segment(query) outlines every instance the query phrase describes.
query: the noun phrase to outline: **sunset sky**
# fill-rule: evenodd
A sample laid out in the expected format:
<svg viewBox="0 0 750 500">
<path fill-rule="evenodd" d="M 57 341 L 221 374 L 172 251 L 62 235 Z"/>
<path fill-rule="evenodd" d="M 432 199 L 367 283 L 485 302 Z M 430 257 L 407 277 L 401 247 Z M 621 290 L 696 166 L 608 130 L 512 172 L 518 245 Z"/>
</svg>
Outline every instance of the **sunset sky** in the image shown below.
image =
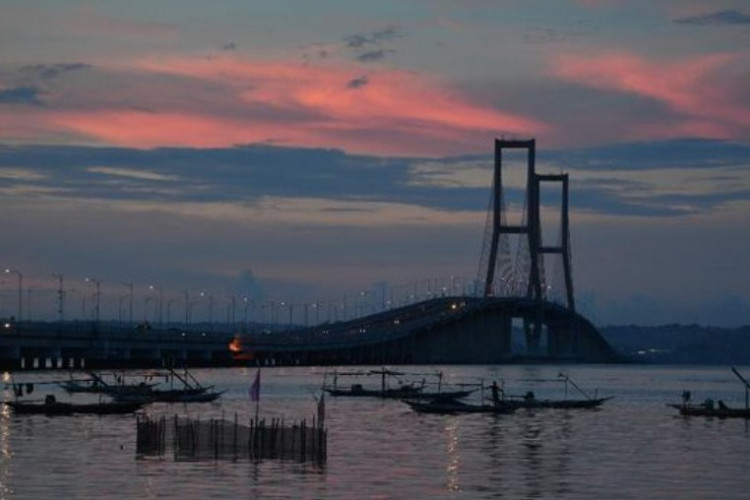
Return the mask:
<svg viewBox="0 0 750 500">
<path fill-rule="evenodd" d="M 56 274 L 63 274 L 69 293 L 69 318 L 83 315 L 92 277 L 101 282 L 103 315 L 116 318 L 129 282 L 134 284 L 143 316 L 150 284 L 160 287 L 178 311 L 185 290 L 197 299 L 201 291 L 226 305 L 232 296 L 302 304 L 359 295 L 385 283 L 396 289 L 466 283 L 477 277 L 491 184 L 493 138 L 537 138 L 539 171 L 571 174 L 573 277 L 581 311 L 597 324 L 695 323 L 734 326 L 750 323 L 750 3 L 746 0 L 384 0 L 368 2 L 281 0 L 0 1 L 0 267 L 21 271 L 27 310 L 36 318 L 55 318 Z M 0 273 L 0 316 L 16 314 L 17 273 Z"/>
</svg>

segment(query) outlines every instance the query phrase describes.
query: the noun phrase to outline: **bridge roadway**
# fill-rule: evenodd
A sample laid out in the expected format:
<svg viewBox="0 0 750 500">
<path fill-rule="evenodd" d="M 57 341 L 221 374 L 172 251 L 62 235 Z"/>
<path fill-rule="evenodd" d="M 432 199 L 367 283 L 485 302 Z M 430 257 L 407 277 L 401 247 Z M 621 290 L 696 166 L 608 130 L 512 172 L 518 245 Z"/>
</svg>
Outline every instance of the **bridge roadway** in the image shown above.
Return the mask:
<svg viewBox="0 0 750 500">
<path fill-rule="evenodd" d="M 0 368 L 5 370 L 59 368 L 159 367 L 173 364 L 195 366 L 225 366 L 235 363 L 228 348 L 232 335 L 227 333 L 215 333 L 203 331 L 186 331 L 179 329 L 158 330 L 129 328 L 116 324 L 103 323 L 96 325 L 90 322 L 69 322 L 63 323 L 26 322 L 26 323 L 0 325 Z"/>
<path fill-rule="evenodd" d="M 272 333 L 246 335 L 239 338 L 239 357 L 263 363 L 316 365 L 347 364 L 466 364 L 520 362 L 615 362 L 624 361 L 586 318 L 557 304 L 520 298 L 442 297 L 348 321 Z M 541 321 L 543 336 L 538 346 L 517 345 L 518 330 L 524 319 Z"/>
<path fill-rule="evenodd" d="M 1 327 L 0 332 L 0 369 L 39 368 L 153 367 L 174 364 L 193 366 L 229 366 L 237 364 L 290 365 L 387 364 L 462 364 L 528 362 L 614 362 L 622 360 L 601 336 L 595 327 L 582 316 L 553 303 L 539 303 L 526 299 L 506 298 L 442 297 L 374 314 L 353 320 L 271 332 L 259 328 L 257 333 L 238 335 L 225 332 L 187 331 L 179 329 L 159 330 L 140 330 L 104 323 L 96 327 L 91 323 L 25 323 Z M 541 319 L 543 326 L 543 336 L 538 347 L 519 346 L 519 320 Z"/>
</svg>

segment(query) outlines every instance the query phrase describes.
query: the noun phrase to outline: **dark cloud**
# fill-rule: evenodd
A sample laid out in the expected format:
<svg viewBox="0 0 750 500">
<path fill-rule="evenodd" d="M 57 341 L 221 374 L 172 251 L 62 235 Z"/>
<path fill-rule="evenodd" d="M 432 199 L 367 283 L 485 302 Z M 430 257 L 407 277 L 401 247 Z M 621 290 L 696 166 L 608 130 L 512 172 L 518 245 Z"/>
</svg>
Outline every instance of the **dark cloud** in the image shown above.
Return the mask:
<svg viewBox="0 0 750 500">
<path fill-rule="evenodd" d="M 234 42 L 230 42 L 221 46 L 221 50 L 224 51 L 236 51 L 236 45 Z"/>
<path fill-rule="evenodd" d="M 555 28 L 539 27 L 528 29 L 524 34 L 524 40 L 528 43 L 535 44 L 558 43 L 564 43 L 569 41 L 578 39 L 595 34 L 599 30 L 598 26 L 579 23 L 572 27 L 565 29 Z"/>
<path fill-rule="evenodd" d="M 704 15 L 687 17 L 674 20 L 674 23 L 679 24 L 695 25 L 699 26 L 710 25 L 745 25 L 750 24 L 750 15 L 744 13 L 737 10 L 723 10 Z"/>
<path fill-rule="evenodd" d="M 385 41 L 400 37 L 401 34 L 397 27 L 387 27 L 389 28 L 367 34 L 355 34 L 344 36 L 343 39 L 345 46 L 352 48 L 362 48 L 368 45 L 377 45 Z"/>
<path fill-rule="evenodd" d="M 561 151 L 541 151 L 539 157 L 548 159 L 565 168 L 572 168 L 598 170 L 644 170 L 658 168 L 705 169 L 747 165 L 750 161 L 750 144 L 720 140 L 687 138 L 670 140 L 613 144 L 600 147 Z"/>
<path fill-rule="evenodd" d="M 402 36 L 397 27 L 389 27 L 385 29 L 366 34 L 354 34 L 343 37 L 344 46 L 355 51 L 355 59 L 360 62 L 367 63 L 381 60 L 387 56 L 395 53 L 395 50 L 383 47 L 383 42 Z"/>
<path fill-rule="evenodd" d="M 267 144 L 218 149 L 167 148 L 146 149 L 45 146 L 0 146 L 0 168 L 24 169 L 38 175 L 18 181 L 13 175 L 0 176 L 0 187 L 9 188 L 21 181 L 25 186 L 35 185 L 59 196 L 131 200 L 254 203 L 269 196 L 401 203 L 449 211 L 457 210 L 484 211 L 490 194 L 492 155 L 433 158 L 387 158 L 349 154 L 336 150 L 275 147 Z M 539 151 L 539 164 L 572 171 L 588 170 L 606 172 L 655 168 L 706 169 L 725 167 L 741 168 L 750 164 L 750 146 L 716 141 L 683 140 L 637 143 L 579 150 Z M 574 171 L 571 175 L 571 199 L 575 209 L 607 214 L 669 217 L 709 211 L 731 201 L 750 200 L 750 191 L 738 190 L 677 194 L 661 194 L 647 183 L 614 177 L 589 180 L 576 178 Z M 486 165 L 488 185 L 477 187 L 440 183 L 415 167 L 429 161 L 438 175 Z M 521 191 L 509 189 L 506 196 L 523 199 Z M 734 170 L 717 171 L 723 177 Z"/>
<path fill-rule="evenodd" d="M 0 104 L 26 104 L 41 105 L 42 103 L 39 97 L 39 91 L 36 87 L 23 86 L 2 90 L 0 90 Z"/>
<path fill-rule="evenodd" d="M 361 62 L 369 62 L 378 61 L 384 59 L 388 55 L 396 53 L 392 50 L 379 49 L 377 50 L 370 51 L 357 55 L 356 59 Z"/>
<path fill-rule="evenodd" d="M 92 68 L 91 65 L 83 63 L 58 63 L 54 64 L 44 64 L 26 65 L 21 68 L 22 72 L 28 75 L 37 77 L 43 79 L 49 79 L 54 78 L 64 73 L 68 72 L 84 70 Z"/>
<path fill-rule="evenodd" d="M 356 34 L 354 35 L 349 35 L 344 37 L 345 46 L 353 48 L 360 48 L 367 44 L 372 42 L 371 40 L 363 35 Z"/>
<path fill-rule="evenodd" d="M 347 85 L 347 88 L 354 89 L 362 87 L 368 84 L 369 82 L 369 78 L 365 75 L 363 75 L 363 76 L 355 78 L 349 81 Z"/>
</svg>

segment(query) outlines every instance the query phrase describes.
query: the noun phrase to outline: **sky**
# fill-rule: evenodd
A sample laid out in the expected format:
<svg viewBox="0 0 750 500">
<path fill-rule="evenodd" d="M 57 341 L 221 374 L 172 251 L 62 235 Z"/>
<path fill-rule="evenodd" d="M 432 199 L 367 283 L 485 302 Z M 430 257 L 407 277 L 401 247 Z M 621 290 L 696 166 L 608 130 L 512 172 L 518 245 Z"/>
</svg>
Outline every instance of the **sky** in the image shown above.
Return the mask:
<svg viewBox="0 0 750 500">
<path fill-rule="evenodd" d="M 193 318 L 222 314 L 245 295 L 253 301 L 302 305 L 326 301 L 373 302 L 378 289 L 403 294 L 470 290 L 478 274 L 492 179 L 494 138 L 536 139 L 538 171 L 570 174 L 572 268 L 578 308 L 597 325 L 692 323 L 720 326 L 750 325 L 750 3 L 746 0 L 383 0 L 372 2 L 280 0 L 0 1 L 0 267 L 11 270 L 0 275 L 0 317 L 17 313 L 19 272 L 26 318 L 55 319 L 58 276 L 63 275 L 68 318 L 91 316 L 95 282 L 99 282 L 102 317 L 121 318 L 131 282 L 134 288 L 136 316 L 155 317 L 158 301 L 174 315 L 184 314 L 186 293 Z"/>
</svg>

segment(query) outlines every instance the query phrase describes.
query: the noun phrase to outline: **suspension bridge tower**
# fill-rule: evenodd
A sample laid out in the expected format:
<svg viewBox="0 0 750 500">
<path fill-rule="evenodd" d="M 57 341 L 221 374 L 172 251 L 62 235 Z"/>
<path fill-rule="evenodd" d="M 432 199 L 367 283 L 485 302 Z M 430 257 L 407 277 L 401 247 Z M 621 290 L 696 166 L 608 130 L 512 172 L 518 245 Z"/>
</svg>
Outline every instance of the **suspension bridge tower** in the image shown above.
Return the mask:
<svg viewBox="0 0 750 500">
<path fill-rule="evenodd" d="M 495 139 L 493 185 L 480 263 L 479 279 L 483 284 L 485 298 L 498 297 L 524 299 L 533 303 L 536 314 L 523 318 L 523 324 L 527 353 L 531 355 L 538 354 L 544 326 L 544 306 L 547 301 L 557 302 L 565 307 L 575 316 L 575 305 L 572 274 L 569 223 L 568 174 L 544 175 L 536 173 L 536 140 L 515 140 Z M 526 153 L 524 186 L 521 191 L 523 202 L 510 203 L 504 184 L 504 154 L 507 150 L 519 150 Z M 544 184 L 559 185 L 559 208 L 558 239 L 554 245 L 543 241 L 541 191 Z M 513 212 L 520 221 L 510 222 Z"/>
</svg>

